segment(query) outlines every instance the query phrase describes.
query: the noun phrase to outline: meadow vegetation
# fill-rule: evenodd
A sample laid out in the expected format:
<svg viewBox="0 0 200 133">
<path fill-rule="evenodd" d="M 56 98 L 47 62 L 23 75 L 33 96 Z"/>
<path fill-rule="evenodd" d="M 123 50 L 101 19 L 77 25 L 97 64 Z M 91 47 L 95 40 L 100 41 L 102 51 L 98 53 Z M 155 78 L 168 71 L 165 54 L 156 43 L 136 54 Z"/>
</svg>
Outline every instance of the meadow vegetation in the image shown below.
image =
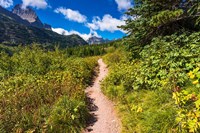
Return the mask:
<svg viewBox="0 0 200 133">
<path fill-rule="evenodd" d="M 80 57 L 67 58 L 66 54 L 59 50 L 51 51 L 43 50 L 34 45 L 30 47 L 24 47 L 16 52 L 11 56 L 4 52 L 0 52 L 0 115 L 0 133 L 21 132 L 80 132 L 86 125 L 86 121 L 89 116 L 88 110 L 86 106 L 86 99 L 84 90 L 90 83 L 94 73 L 94 69 L 97 65 L 97 57 L 79 58 Z"/>
<path fill-rule="evenodd" d="M 88 112 L 86 98 L 84 90 L 91 82 L 94 73 L 94 69 L 97 65 L 97 56 L 103 56 L 104 61 L 108 64 L 109 70 L 109 74 L 102 83 L 102 90 L 108 97 L 116 103 L 116 107 L 122 122 L 122 132 L 127 133 L 137 132 L 138 133 L 161 133 L 165 132 L 174 133 L 190 133 L 200 132 L 200 31 L 200 5 L 198 0 L 176 0 L 172 1 L 160 0 L 134 0 L 134 6 L 127 13 L 130 17 L 121 28 L 127 31 L 128 35 L 124 39 L 103 45 L 97 45 L 77 47 L 58 50 L 58 48 L 47 50 L 34 45 L 23 47 L 8 47 L 0 44 L 0 128 L 0 132 L 4 133 L 17 132 L 80 132 L 86 125 L 87 118 L 90 117 Z"/>
</svg>

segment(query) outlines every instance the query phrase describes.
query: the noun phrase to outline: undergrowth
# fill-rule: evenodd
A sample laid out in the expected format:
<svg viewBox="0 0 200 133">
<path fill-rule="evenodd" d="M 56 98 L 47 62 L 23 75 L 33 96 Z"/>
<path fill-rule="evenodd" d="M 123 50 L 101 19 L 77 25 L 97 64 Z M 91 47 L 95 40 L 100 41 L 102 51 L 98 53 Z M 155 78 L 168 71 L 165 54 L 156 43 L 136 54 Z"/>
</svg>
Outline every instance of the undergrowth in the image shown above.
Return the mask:
<svg viewBox="0 0 200 133">
<path fill-rule="evenodd" d="M 89 116 L 88 110 L 86 106 L 86 99 L 84 90 L 91 80 L 94 72 L 93 71 L 97 64 L 97 57 L 79 58 L 66 58 L 65 54 L 57 49 L 54 51 L 49 51 L 43 50 L 35 46 L 25 47 L 11 56 L 2 51 L 0 54 L 0 122 L 0 132 L 3 133 L 18 132 L 16 133 L 29 132 L 80 132 L 86 125 L 86 121 Z"/>
<path fill-rule="evenodd" d="M 109 66 L 109 74 L 102 84 L 103 92 L 117 103 L 117 107 L 122 120 L 123 130 L 124 133 L 139 132 L 162 132 L 195 132 L 200 130 L 199 122 L 200 124 L 199 117 L 195 117 L 195 121 L 190 122 L 190 119 L 186 120 L 189 110 L 186 111 L 191 104 L 184 102 L 184 97 L 180 97 L 181 94 L 177 93 L 176 98 L 173 93 L 178 92 L 176 88 L 183 90 L 190 90 L 185 96 L 186 100 L 190 100 L 192 93 L 196 91 L 198 86 L 191 86 L 188 74 L 193 75 L 195 68 L 200 67 L 200 42 L 198 38 L 200 33 L 192 33 L 194 34 L 177 36 L 176 34 L 170 36 L 154 38 L 150 45 L 146 45 L 140 52 L 138 58 L 132 59 L 130 58 L 130 54 L 123 49 L 118 49 L 116 52 L 105 55 L 104 59 Z M 189 109 L 194 111 L 199 109 L 199 103 L 197 108 L 194 103 L 192 108 Z M 199 78 L 193 80 L 193 84 L 198 84 Z M 192 97 L 199 98 L 197 95 L 199 91 Z M 182 100 L 183 100 L 184 106 L 180 106 Z M 174 98 L 180 102 L 175 102 Z M 192 123 L 195 126 L 191 126 Z M 194 124 L 196 122 L 199 124 Z"/>
</svg>

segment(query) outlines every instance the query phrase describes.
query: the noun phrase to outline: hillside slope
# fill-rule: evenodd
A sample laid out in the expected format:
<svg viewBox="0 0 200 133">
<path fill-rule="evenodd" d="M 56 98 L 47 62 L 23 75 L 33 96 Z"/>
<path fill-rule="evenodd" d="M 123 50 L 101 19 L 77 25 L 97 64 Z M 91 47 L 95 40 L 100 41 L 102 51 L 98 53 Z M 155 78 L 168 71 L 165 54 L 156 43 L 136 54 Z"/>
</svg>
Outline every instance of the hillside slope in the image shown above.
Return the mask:
<svg viewBox="0 0 200 133">
<path fill-rule="evenodd" d="M 81 36 L 75 35 L 66 36 L 60 35 L 50 30 L 43 29 L 30 26 L 27 26 L 27 22 L 21 19 L 21 18 L 14 14 L 2 8 L 0 8 L 0 43 L 6 44 L 9 45 L 30 44 L 35 42 L 36 43 L 45 44 L 50 46 L 50 47 L 54 45 L 54 44 L 58 45 L 59 44 L 62 48 L 70 46 L 79 45 L 85 45 L 88 43 L 80 37 Z M 21 23 L 18 22 L 20 21 Z"/>
</svg>

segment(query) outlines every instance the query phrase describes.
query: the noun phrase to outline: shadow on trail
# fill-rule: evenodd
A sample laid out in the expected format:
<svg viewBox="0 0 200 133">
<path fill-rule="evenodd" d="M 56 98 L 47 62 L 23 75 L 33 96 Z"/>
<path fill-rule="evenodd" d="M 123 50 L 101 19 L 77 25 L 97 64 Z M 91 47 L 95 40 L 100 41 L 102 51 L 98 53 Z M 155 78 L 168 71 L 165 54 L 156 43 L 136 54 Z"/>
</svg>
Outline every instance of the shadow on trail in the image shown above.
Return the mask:
<svg viewBox="0 0 200 133">
<path fill-rule="evenodd" d="M 88 96 L 89 95 L 87 92 L 86 97 L 87 105 L 90 112 L 91 112 L 89 117 L 87 121 L 87 127 L 91 127 L 98 121 L 97 118 L 97 117 L 94 112 L 98 110 L 98 107 L 94 104 L 94 100 L 96 99 L 93 99 Z M 93 129 L 89 128 L 86 130 L 89 132 L 93 131 Z"/>
<path fill-rule="evenodd" d="M 88 118 L 87 123 L 87 127 L 85 128 L 83 133 L 120 133 L 120 122 L 117 116 L 115 111 L 114 104 L 102 93 L 101 88 L 101 81 L 106 77 L 108 73 L 108 69 L 106 64 L 104 63 L 102 59 L 99 59 L 98 62 L 98 66 L 95 71 L 96 72 L 91 83 L 91 86 L 87 87 L 85 91 L 86 95 L 87 106 L 90 113 L 90 115 Z"/>
</svg>

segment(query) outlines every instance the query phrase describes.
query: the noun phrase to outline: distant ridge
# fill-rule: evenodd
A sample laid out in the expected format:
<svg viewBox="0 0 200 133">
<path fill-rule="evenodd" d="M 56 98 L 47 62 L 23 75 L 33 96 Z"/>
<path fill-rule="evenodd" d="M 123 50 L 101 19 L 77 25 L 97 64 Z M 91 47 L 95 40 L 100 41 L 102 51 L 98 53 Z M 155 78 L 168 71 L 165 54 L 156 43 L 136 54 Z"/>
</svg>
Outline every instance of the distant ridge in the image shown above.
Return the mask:
<svg viewBox="0 0 200 133">
<path fill-rule="evenodd" d="M 60 47 L 64 48 L 66 47 L 80 45 L 84 45 L 89 44 L 79 36 L 77 35 L 72 35 L 66 36 L 60 35 L 50 30 L 45 29 L 34 26 L 26 20 L 23 19 L 17 15 L 1 7 L 0 8 L 0 43 L 2 43 L 10 46 L 15 45 L 20 45 L 18 44 L 26 45 L 24 44 L 28 45 L 35 42 L 36 43 L 38 43 L 49 46 L 50 47 L 54 47 L 54 45 L 60 45 Z"/>
<path fill-rule="evenodd" d="M 93 37 L 91 37 L 86 41 L 90 44 L 99 44 L 106 43 L 110 42 L 110 40 L 101 38 L 102 37 L 91 36 Z"/>
</svg>

